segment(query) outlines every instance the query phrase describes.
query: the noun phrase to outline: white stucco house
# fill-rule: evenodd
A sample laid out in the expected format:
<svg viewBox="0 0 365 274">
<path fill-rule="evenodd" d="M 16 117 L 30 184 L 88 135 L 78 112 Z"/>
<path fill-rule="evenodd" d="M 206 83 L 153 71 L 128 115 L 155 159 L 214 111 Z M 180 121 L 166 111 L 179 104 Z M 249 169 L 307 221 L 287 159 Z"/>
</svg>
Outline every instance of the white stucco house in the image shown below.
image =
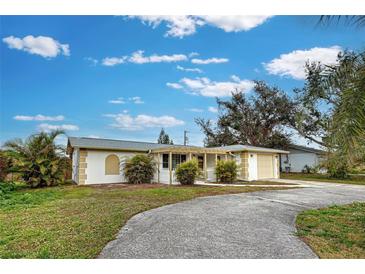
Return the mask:
<svg viewBox="0 0 365 274">
<path fill-rule="evenodd" d="M 305 166 L 311 167 L 315 167 L 319 165 L 326 155 L 325 151 L 308 147 L 296 145 L 290 145 L 288 148 L 289 154 L 280 154 L 281 164 L 281 171 L 286 172 L 302 172 Z"/>
<path fill-rule="evenodd" d="M 72 160 L 72 179 L 79 185 L 88 184 L 120 183 L 126 181 L 123 175 L 123 164 L 129 158 L 137 154 L 149 154 L 154 158 L 156 165 L 154 178 L 154 182 L 168 184 L 177 184 L 175 176 L 175 168 L 179 164 L 194 157 L 198 160 L 199 165 L 203 175 L 201 180 L 208 181 L 215 181 L 215 168 L 217 160 L 234 159 L 237 163 L 239 167 L 239 174 L 238 179 L 250 181 L 264 179 L 275 178 L 279 178 L 280 174 L 279 167 L 279 154 L 286 155 L 288 151 L 243 145 L 236 145 L 208 148 L 195 146 L 171 145 L 143 142 L 94 138 L 72 137 L 68 137 L 67 152 Z"/>
</svg>

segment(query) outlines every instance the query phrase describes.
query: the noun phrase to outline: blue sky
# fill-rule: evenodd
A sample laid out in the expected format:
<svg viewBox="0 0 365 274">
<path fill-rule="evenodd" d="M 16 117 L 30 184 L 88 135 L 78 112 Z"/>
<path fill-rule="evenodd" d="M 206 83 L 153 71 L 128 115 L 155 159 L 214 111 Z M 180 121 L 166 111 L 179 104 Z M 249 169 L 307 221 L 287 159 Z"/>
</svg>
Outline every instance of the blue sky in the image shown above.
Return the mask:
<svg viewBox="0 0 365 274">
<path fill-rule="evenodd" d="M 252 80 L 264 80 L 281 88 L 290 95 L 293 88 L 303 86 L 303 65 L 307 59 L 330 63 L 335 61 L 336 54 L 342 49 L 361 50 L 365 43 L 365 30 L 338 25 L 327 27 L 316 27 L 317 18 L 300 16 L 251 17 L 243 16 L 228 17 L 212 16 L 191 17 L 187 16 L 174 17 L 162 16 L 128 18 L 117 16 L 13 16 L 1 18 L 1 78 L 0 143 L 16 137 L 23 138 L 40 130 L 64 128 L 70 136 L 94 136 L 109 138 L 149 141 L 155 141 L 161 128 L 165 129 L 176 143 L 182 143 L 184 129 L 189 131 L 190 144 L 201 145 L 204 137 L 194 122 L 194 117 L 217 118 L 215 96 L 228 99 L 229 91 L 234 87 L 249 93 L 252 87 Z"/>
</svg>

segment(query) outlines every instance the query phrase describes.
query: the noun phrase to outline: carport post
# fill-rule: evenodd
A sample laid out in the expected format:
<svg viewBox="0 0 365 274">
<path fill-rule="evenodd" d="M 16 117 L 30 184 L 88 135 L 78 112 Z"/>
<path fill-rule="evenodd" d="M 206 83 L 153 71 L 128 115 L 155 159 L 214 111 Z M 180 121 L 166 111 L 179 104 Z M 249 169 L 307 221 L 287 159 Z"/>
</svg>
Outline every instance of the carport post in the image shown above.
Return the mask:
<svg viewBox="0 0 365 274">
<path fill-rule="evenodd" d="M 172 182 L 172 152 L 169 152 L 169 183 L 171 186 Z"/>
<path fill-rule="evenodd" d="M 157 164 L 158 165 L 157 169 L 158 175 L 157 173 L 158 177 L 158 181 L 157 179 L 158 183 L 160 183 L 160 153 L 158 153 L 157 156 L 158 157 Z"/>
<path fill-rule="evenodd" d="M 206 182 L 208 178 L 207 179 L 208 175 L 207 177 L 207 155 L 208 154 L 204 153 L 204 166 L 203 168 L 204 172 L 204 176 Z"/>
</svg>

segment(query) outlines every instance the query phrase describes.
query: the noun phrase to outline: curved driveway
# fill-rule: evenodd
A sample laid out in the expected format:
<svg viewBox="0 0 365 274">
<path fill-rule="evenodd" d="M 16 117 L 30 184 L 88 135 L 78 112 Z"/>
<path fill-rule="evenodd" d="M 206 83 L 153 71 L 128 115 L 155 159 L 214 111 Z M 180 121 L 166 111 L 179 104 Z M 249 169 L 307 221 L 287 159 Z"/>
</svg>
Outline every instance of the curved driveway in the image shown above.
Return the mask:
<svg viewBox="0 0 365 274">
<path fill-rule="evenodd" d="M 104 258 L 316 258 L 316 256 L 308 246 L 295 236 L 295 218 L 298 213 L 307 209 L 323 207 L 334 204 L 346 204 L 355 201 L 365 201 L 365 186 L 345 185 L 327 183 L 301 182 L 311 186 L 307 188 L 272 191 L 267 191 L 217 196 L 199 198 L 146 211 L 131 218 L 121 230 L 116 240 L 109 243 L 103 250 L 99 257 Z"/>
</svg>

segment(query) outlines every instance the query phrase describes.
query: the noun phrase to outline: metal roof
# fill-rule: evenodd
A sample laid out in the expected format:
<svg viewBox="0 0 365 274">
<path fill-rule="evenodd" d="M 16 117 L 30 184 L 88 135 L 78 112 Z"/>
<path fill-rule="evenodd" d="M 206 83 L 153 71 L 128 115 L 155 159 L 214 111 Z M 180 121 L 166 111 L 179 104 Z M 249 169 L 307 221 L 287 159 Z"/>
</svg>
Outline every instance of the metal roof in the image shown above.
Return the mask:
<svg viewBox="0 0 365 274">
<path fill-rule="evenodd" d="M 324 154 L 327 153 L 323 150 L 313 148 L 304 146 L 297 145 L 291 144 L 293 145 L 289 145 L 290 150 L 291 149 L 294 149 L 303 151 L 308 152 L 320 154 Z"/>
<path fill-rule="evenodd" d="M 132 141 L 124 140 L 104 139 L 98 138 L 76 137 L 68 137 L 68 145 L 72 147 L 84 148 L 103 149 L 119 150 L 142 151 L 147 151 L 152 149 L 175 146 L 173 145 L 161 144 L 145 142 Z"/>
<path fill-rule="evenodd" d="M 261 152 L 265 152 L 280 153 L 284 153 L 286 154 L 290 152 L 284 150 L 267 148 L 254 146 L 248 145 L 230 145 L 226 146 L 217 147 L 215 148 L 219 148 L 227 150 L 232 152 L 243 151 L 249 151 L 256 152 L 254 151 Z"/>
<path fill-rule="evenodd" d="M 164 148 L 168 148 L 175 149 L 179 147 L 183 148 L 187 148 L 199 150 L 223 150 L 227 152 L 246 151 L 250 151 L 280 153 L 289 153 L 288 151 L 259 147 L 247 145 L 234 145 L 218 147 L 214 147 L 208 148 L 195 146 L 173 145 L 144 142 L 123 140 L 105 139 L 98 138 L 78 137 L 68 137 L 68 147 L 71 148 L 75 147 L 79 148 L 100 149 L 117 150 L 140 151 L 146 152 L 150 150 L 160 150 Z"/>
</svg>

